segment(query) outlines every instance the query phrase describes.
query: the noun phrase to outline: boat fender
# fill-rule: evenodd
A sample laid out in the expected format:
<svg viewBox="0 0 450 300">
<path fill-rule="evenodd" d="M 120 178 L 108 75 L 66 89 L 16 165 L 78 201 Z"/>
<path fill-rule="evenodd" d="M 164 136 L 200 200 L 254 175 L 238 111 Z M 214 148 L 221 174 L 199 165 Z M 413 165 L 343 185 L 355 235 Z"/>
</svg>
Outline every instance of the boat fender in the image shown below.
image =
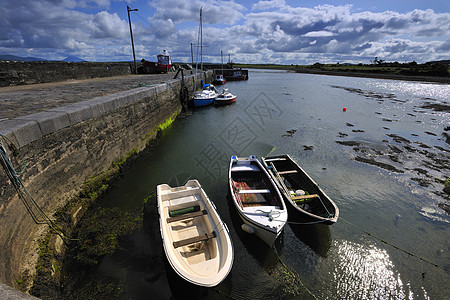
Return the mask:
<svg viewBox="0 0 450 300">
<path fill-rule="evenodd" d="M 242 224 L 241 226 L 242 230 L 250 234 L 256 233 L 255 232 L 255 231 L 254 227 L 251 226 L 246 224 Z"/>
<path fill-rule="evenodd" d="M 252 159 L 256 159 L 256 156 L 254 155 L 250 155 L 249 158 Z"/>
</svg>

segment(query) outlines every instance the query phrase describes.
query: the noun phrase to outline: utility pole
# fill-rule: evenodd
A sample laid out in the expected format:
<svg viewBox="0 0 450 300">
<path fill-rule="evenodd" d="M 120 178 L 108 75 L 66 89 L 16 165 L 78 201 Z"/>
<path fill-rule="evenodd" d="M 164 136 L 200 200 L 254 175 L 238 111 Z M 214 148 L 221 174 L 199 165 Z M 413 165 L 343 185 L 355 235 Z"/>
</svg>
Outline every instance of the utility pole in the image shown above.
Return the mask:
<svg viewBox="0 0 450 300">
<path fill-rule="evenodd" d="M 131 39 L 133 55 L 134 63 L 134 73 L 137 74 L 137 67 L 135 55 L 134 43 L 133 39 L 132 28 L 130 16 L 130 11 L 138 11 L 138 9 L 130 9 L 128 5 L 127 4 L 127 8 L 129 24 Z"/>
</svg>

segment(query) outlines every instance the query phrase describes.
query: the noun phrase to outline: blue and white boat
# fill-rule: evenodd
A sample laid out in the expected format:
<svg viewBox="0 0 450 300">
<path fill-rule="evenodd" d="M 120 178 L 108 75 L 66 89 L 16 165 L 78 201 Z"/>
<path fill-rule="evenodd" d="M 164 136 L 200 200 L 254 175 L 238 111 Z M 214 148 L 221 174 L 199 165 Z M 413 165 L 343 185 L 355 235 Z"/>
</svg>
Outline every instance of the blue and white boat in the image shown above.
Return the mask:
<svg viewBox="0 0 450 300">
<path fill-rule="evenodd" d="M 241 228 L 248 233 L 253 233 L 267 243 L 271 248 L 282 231 L 288 219 L 288 213 L 281 194 L 279 190 L 267 171 L 257 159 L 254 155 L 248 157 L 240 157 L 234 156 L 231 158 L 229 170 L 229 186 L 233 201 L 239 215 L 243 222 Z"/>
<path fill-rule="evenodd" d="M 211 84 L 205 84 L 202 80 L 202 86 L 203 86 L 201 90 L 195 93 L 192 99 L 192 106 L 194 107 L 198 107 L 207 106 L 213 104 L 215 99 L 219 94 L 216 88 Z"/>
</svg>

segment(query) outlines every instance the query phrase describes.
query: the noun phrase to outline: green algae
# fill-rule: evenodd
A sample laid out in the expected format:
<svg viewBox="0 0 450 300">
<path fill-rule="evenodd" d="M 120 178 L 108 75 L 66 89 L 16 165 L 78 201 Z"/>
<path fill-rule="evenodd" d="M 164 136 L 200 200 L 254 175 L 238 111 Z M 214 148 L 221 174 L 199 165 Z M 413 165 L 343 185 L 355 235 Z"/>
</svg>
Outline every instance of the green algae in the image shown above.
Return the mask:
<svg viewBox="0 0 450 300">
<path fill-rule="evenodd" d="M 144 138 L 146 142 L 146 146 L 149 146 L 152 141 L 156 138 L 156 139 L 160 137 L 163 132 L 170 127 L 175 120 L 179 113 L 175 112 L 173 114 L 162 123 L 158 125 L 155 129 L 148 133 Z"/>
<path fill-rule="evenodd" d="M 170 127 L 175 120 L 177 116 L 177 114 L 175 111 L 169 118 L 165 120 L 165 122 L 159 125 L 157 130 L 159 131 L 163 131 Z"/>
<path fill-rule="evenodd" d="M 61 264 L 60 257 L 53 246 L 52 240 L 56 237 L 49 231 L 44 240 L 40 245 L 39 250 L 40 248 L 39 259 L 36 268 L 36 274 L 34 278 L 34 282 L 29 292 L 32 295 L 38 297 L 44 297 L 47 299 L 57 299 L 59 294 L 59 279 L 61 276 Z"/>
<path fill-rule="evenodd" d="M 99 207 L 87 213 L 80 222 L 76 229 L 75 236 L 76 240 L 72 241 L 69 255 L 71 260 L 75 263 L 80 263 L 84 265 L 96 265 L 102 257 L 113 252 L 119 248 L 120 240 L 130 235 L 135 230 L 142 226 L 143 215 L 142 208 L 135 210 L 127 211 L 116 207 L 112 208 L 103 208 Z"/>
<path fill-rule="evenodd" d="M 444 187 L 443 189 L 445 193 L 450 194 L 450 179 L 447 179 L 444 183 Z"/>
</svg>

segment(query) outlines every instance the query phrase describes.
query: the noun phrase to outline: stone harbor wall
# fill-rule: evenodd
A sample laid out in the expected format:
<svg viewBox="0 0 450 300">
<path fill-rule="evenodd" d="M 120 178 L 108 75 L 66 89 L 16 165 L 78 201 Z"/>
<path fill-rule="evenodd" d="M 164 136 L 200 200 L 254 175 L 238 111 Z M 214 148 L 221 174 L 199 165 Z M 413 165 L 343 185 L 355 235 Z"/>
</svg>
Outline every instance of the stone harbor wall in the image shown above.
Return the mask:
<svg viewBox="0 0 450 300">
<path fill-rule="evenodd" d="M 19 61 L 0 61 L 0 87 L 41 83 L 57 82 L 71 80 L 76 80 L 103 77 L 107 77 L 125 75 L 131 74 L 132 67 L 132 63 L 125 62 L 121 63 L 114 62 L 108 63 L 98 62 L 71 62 L 49 61 L 33 61 L 29 62 Z"/>
</svg>

